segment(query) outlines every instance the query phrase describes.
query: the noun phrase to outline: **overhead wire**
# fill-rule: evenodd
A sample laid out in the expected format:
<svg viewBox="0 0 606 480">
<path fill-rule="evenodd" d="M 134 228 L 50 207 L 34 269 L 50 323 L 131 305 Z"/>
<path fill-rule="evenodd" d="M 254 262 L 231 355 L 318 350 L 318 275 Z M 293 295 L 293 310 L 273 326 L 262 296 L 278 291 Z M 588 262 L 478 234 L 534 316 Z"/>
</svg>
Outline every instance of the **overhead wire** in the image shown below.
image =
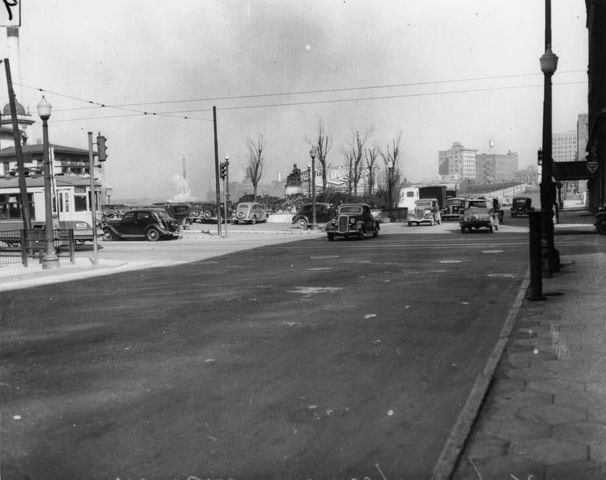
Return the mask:
<svg viewBox="0 0 606 480">
<path fill-rule="evenodd" d="M 158 116 L 191 120 L 208 121 L 213 120 L 181 115 L 185 113 L 206 113 L 213 110 L 209 108 L 180 110 L 160 112 L 137 109 L 131 107 L 146 105 L 166 105 L 180 103 L 213 102 L 229 100 L 238 100 L 284 96 L 306 95 L 349 92 L 359 90 L 368 90 L 433 85 L 463 82 L 493 80 L 534 76 L 538 74 L 510 74 L 506 75 L 418 82 L 325 89 L 285 92 L 278 92 L 193 99 L 165 100 L 143 103 L 119 104 L 111 104 L 90 100 L 83 99 L 75 96 L 32 86 L 19 84 L 23 87 L 93 105 L 92 107 L 76 107 L 57 110 L 62 112 L 89 109 L 103 109 L 110 108 L 130 112 L 124 115 L 109 115 L 82 117 L 67 119 L 58 119 L 54 121 L 75 121 L 112 118 L 120 118 L 144 116 Z M 412 97 L 446 95 L 504 90 L 511 89 L 542 87 L 538 84 L 503 86 L 429 92 L 411 93 L 363 97 L 296 101 L 265 104 L 226 106 L 219 108 L 223 110 L 232 110 L 289 106 L 381 100 Z M 583 81 L 573 81 L 569 82 L 559 82 L 554 85 L 570 85 L 587 83 Z M 585 72 L 583 70 L 570 70 L 560 72 L 560 74 Z"/>
</svg>

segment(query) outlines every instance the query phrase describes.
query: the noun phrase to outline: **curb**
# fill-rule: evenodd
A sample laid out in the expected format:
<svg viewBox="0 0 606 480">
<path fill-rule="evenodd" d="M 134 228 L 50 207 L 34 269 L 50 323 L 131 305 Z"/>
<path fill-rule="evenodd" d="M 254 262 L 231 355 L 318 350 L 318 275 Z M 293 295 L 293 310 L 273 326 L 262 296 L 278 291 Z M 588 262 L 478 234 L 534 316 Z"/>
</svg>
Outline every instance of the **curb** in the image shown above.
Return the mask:
<svg viewBox="0 0 606 480">
<path fill-rule="evenodd" d="M 481 409 L 496 370 L 504 351 L 518 316 L 530 283 L 530 272 L 527 271 L 511 309 L 506 319 L 498 340 L 482 372 L 477 378 L 461 412 L 458 417 L 433 470 L 431 480 L 449 480 L 455 471 L 461 454 Z"/>
</svg>

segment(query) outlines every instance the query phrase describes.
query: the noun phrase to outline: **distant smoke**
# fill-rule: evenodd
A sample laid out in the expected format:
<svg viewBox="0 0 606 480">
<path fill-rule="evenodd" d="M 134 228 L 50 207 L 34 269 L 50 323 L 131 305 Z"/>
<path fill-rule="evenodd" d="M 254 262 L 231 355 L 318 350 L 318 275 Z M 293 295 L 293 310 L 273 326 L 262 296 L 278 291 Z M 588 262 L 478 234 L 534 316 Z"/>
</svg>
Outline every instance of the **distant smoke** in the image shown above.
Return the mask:
<svg viewBox="0 0 606 480">
<path fill-rule="evenodd" d="M 170 202 L 174 202 L 195 201 L 196 199 L 191 194 L 191 189 L 187 181 L 183 176 L 177 174 L 172 177 L 172 182 L 175 187 L 175 191 L 179 192 L 169 199 Z"/>
</svg>

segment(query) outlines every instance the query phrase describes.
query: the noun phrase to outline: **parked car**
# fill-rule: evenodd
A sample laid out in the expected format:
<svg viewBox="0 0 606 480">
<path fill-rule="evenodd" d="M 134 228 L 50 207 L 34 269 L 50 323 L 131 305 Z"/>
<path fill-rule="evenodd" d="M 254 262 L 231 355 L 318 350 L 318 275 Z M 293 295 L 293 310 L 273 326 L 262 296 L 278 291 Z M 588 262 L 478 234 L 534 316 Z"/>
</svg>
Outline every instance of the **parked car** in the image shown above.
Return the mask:
<svg viewBox="0 0 606 480">
<path fill-rule="evenodd" d="M 171 217 L 177 220 L 179 224 L 182 229 L 189 229 L 191 225 L 195 220 L 192 213 L 191 205 L 187 203 L 179 203 L 166 202 L 162 203 L 154 203 L 153 206 L 154 207 L 164 208 Z"/>
<path fill-rule="evenodd" d="M 441 213 L 441 219 L 446 220 L 458 220 L 462 214 L 464 210 L 465 202 L 465 198 L 457 197 L 446 198 L 445 206 Z"/>
<path fill-rule="evenodd" d="M 182 231 L 177 220 L 169 216 L 167 212 L 162 208 L 144 208 L 127 211 L 120 219 L 112 219 L 107 221 L 103 228 L 103 239 L 109 240 L 144 239 L 151 241 L 156 241 L 160 239 L 174 239 L 182 237 Z"/>
<path fill-rule="evenodd" d="M 416 225 L 420 225 L 424 223 L 427 223 L 433 226 L 435 223 L 440 224 L 441 222 L 441 215 L 438 200 L 434 198 L 429 198 L 425 199 L 420 199 L 415 202 L 415 208 L 411 211 L 408 212 L 408 226 Z"/>
<path fill-rule="evenodd" d="M 239 224 L 244 223 L 256 224 L 258 222 L 267 222 L 268 214 L 264 206 L 258 203 L 250 202 L 242 202 L 237 204 L 234 222 Z"/>
<path fill-rule="evenodd" d="M 372 235 L 372 237 L 377 237 L 379 233 L 380 227 L 379 223 L 372 214 L 369 205 L 359 203 L 351 204 L 343 204 L 338 207 L 336 218 L 327 223 L 326 228 L 327 237 L 329 241 L 333 241 L 336 236 L 341 236 L 347 239 L 350 237 L 355 237 L 362 240 L 366 235 Z"/>
<path fill-rule="evenodd" d="M 532 206 L 532 199 L 529 197 L 514 197 L 512 201 L 511 210 L 511 217 L 516 217 L 522 215 L 530 215 L 528 214 L 535 209 Z"/>
<path fill-rule="evenodd" d="M 196 221 L 200 223 L 217 223 L 217 209 L 215 204 L 205 204 L 203 208 L 198 216 Z M 225 218 L 225 210 L 223 204 L 221 206 L 221 221 L 224 222 Z M 229 210 L 227 219 L 230 223 L 233 219 L 233 214 Z"/>
<path fill-rule="evenodd" d="M 460 227 L 462 234 L 467 231 L 478 230 L 482 228 L 486 228 L 492 233 L 496 230 L 498 230 L 499 222 L 499 212 L 494 209 L 493 203 L 490 199 L 482 198 L 475 199 L 470 199 L 466 200 L 464 213 L 460 218 Z"/>
<path fill-rule="evenodd" d="M 312 223 L 312 203 L 306 203 L 301 206 L 293 217 L 291 223 L 296 225 L 302 229 L 307 229 Z M 326 223 L 335 217 L 336 212 L 333 206 L 329 203 L 321 203 L 315 202 L 316 218 L 316 223 Z"/>
</svg>

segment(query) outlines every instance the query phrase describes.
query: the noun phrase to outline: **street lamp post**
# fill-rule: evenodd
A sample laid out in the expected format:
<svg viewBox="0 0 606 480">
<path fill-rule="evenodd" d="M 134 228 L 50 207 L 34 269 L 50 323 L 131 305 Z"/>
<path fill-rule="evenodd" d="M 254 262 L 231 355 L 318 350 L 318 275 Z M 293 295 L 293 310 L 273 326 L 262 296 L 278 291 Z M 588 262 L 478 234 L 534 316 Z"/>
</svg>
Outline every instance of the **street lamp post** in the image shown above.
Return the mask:
<svg viewBox="0 0 606 480">
<path fill-rule="evenodd" d="M 311 164 L 308 163 L 307 168 L 307 174 L 308 192 L 308 196 L 311 200 Z"/>
<path fill-rule="evenodd" d="M 42 259 L 42 269 L 51 269 L 59 267 L 59 257 L 55 254 L 54 243 L 52 212 L 51 177 L 52 173 L 50 164 L 48 130 L 48 120 L 51 116 L 52 106 L 43 96 L 37 107 L 38 114 L 42 121 L 43 135 L 43 156 L 44 178 L 45 206 L 45 229 L 46 249 Z"/>
<path fill-rule="evenodd" d="M 311 185 L 312 215 L 312 220 L 311 229 L 316 229 L 317 227 L 316 221 L 315 190 L 315 159 L 317 155 L 318 151 L 316 146 L 313 146 L 311 150 L 310 149 L 310 154 L 312 162 L 311 167 Z"/>
<path fill-rule="evenodd" d="M 392 187 L 393 189 L 393 178 L 394 162 L 390 160 L 388 167 L 388 197 L 389 195 L 388 202 L 388 216 L 391 222 L 392 218 L 393 198 Z"/>
<path fill-rule="evenodd" d="M 551 51 L 551 0 L 545 0 L 545 52 L 540 59 L 541 70 L 544 75 L 544 95 L 542 145 L 543 155 L 540 190 L 541 208 L 543 219 L 541 244 L 542 248 L 543 270 L 548 277 L 554 272 L 559 271 L 559 254 L 554 245 L 553 205 L 555 200 L 554 186 L 552 181 L 553 171 L 552 144 L 552 77 L 557 68 L 558 57 Z"/>
</svg>

